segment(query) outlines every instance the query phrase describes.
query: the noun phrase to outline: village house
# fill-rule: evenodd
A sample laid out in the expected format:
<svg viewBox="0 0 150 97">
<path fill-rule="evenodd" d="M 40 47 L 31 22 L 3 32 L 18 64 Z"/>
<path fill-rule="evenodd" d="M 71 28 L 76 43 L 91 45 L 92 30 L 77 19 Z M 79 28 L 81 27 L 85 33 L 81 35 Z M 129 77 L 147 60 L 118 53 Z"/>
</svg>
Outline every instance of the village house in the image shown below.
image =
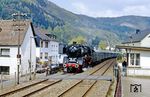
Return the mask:
<svg viewBox="0 0 150 97">
<path fill-rule="evenodd" d="M 36 65 L 36 43 L 34 37 L 35 33 L 31 22 L 29 21 L 24 20 L 24 21 L 6 20 L 1 20 L 0 23 L 0 73 L 2 73 L 3 71 L 4 74 L 13 75 L 18 72 L 18 66 L 19 66 L 19 68 L 20 75 L 23 75 L 30 72 L 30 69 L 32 73 L 35 69 Z M 18 51 L 20 51 L 21 58 L 20 61 L 20 63 L 17 59 Z M 18 47 L 20 47 L 20 50 L 18 50 Z M 19 65 L 18 64 L 18 62 L 21 64 Z M 31 65 L 28 63 L 31 62 Z M 29 68 L 30 66 L 31 68 Z"/>
<path fill-rule="evenodd" d="M 123 42 L 122 45 L 118 45 L 117 48 L 121 49 L 125 49 L 126 53 L 128 66 L 127 71 L 127 75 L 144 76 L 150 76 L 150 29 L 146 29 L 148 30 L 142 30 L 144 31 L 137 30 L 136 33 L 131 36 L 130 37 L 130 38 L 126 40 L 128 41 Z"/>
<path fill-rule="evenodd" d="M 38 60 L 41 64 L 45 65 L 43 64 L 47 65 L 54 64 L 58 64 L 58 59 L 59 47 L 59 43 L 56 39 L 56 35 L 45 33 L 47 32 L 43 32 L 40 30 L 36 30 L 37 41 L 38 45 L 36 51 L 36 57 L 40 60 Z"/>
</svg>

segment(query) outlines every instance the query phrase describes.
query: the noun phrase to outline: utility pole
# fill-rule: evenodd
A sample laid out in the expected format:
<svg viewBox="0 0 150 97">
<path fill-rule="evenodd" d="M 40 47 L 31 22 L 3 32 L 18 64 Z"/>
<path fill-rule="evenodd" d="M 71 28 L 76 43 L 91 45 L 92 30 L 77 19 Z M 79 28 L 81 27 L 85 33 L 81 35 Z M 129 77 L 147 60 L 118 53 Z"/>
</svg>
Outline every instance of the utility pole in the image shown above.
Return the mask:
<svg viewBox="0 0 150 97">
<path fill-rule="evenodd" d="M 19 84 L 19 82 L 20 78 L 19 80 L 20 70 L 21 60 L 20 47 L 21 43 L 20 45 L 20 31 L 24 30 L 22 29 L 21 28 L 21 23 L 20 25 L 21 17 L 26 16 L 26 15 L 19 12 L 17 13 L 12 14 L 13 18 L 14 25 L 12 25 L 16 27 L 13 29 L 16 31 L 18 31 L 18 37 L 17 35 L 18 39 L 18 46 L 17 44 L 18 48 L 17 59 L 17 84 Z"/>
<path fill-rule="evenodd" d="M 31 72 L 32 60 L 32 39 L 34 39 L 38 37 L 36 36 L 32 36 L 34 37 L 30 36 L 30 59 L 29 63 L 30 75 L 29 80 L 33 79 L 31 77 Z M 35 72 L 34 71 L 34 73 L 35 73 Z"/>
</svg>

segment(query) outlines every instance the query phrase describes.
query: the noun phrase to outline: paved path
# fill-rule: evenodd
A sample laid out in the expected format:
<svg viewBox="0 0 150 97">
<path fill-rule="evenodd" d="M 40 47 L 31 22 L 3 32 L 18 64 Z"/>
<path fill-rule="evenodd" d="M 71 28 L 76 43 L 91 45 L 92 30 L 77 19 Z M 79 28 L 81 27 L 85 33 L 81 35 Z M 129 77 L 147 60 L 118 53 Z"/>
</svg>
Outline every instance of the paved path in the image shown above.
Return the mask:
<svg viewBox="0 0 150 97">
<path fill-rule="evenodd" d="M 130 77 L 122 77 L 122 88 L 123 92 L 122 93 L 122 97 L 150 97 L 150 78 L 144 78 Z M 132 86 L 131 90 L 130 89 L 130 85 L 132 84 L 136 84 L 140 85 L 141 83 L 141 93 L 140 90 L 140 86 L 136 87 L 138 88 L 138 91 L 136 91 L 137 89 Z M 135 89 L 136 92 L 134 92 Z M 131 91 L 132 90 L 132 93 Z"/>
</svg>

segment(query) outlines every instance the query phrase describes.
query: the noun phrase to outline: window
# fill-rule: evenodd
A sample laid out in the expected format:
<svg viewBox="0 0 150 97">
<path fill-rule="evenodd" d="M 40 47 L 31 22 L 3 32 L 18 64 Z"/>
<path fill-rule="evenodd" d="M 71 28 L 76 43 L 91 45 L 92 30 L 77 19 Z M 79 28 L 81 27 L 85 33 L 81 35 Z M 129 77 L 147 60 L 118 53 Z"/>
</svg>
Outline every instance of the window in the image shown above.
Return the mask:
<svg viewBox="0 0 150 97">
<path fill-rule="evenodd" d="M 45 59 L 48 59 L 48 53 L 45 53 Z"/>
<path fill-rule="evenodd" d="M 48 42 L 46 40 L 45 44 L 45 48 L 48 48 Z"/>
<path fill-rule="evenodd" d="M 134 65 L 139 66 L 140 64 L 140 54 L 136 54 L 136 64 Z"/>
<path fill-rule="evenodd" d="M 10 55 L 10 49 L 6 48 L 1 48 L 0 51 L 0 56 L 9 57 Z"/>
<path fill-rule="evenodd" d="M 136 53 L 131 53 L 130 56 L 130 62 L 132 66 L 139 66 L 140 64 L 140 54 Z"/>
<path fill-rule="evenodd" d="M 41 41 L 41 47 L 43 47 L 43 41 Z"/>
<path fill-rule="evenodd" d="M 43 53 L 41 51 L 40 55 L 40 59 L 42 59 Z"/>
<path fill-rule="evenodd" d="M 61 55 L 59 55 L 59 60 L 61 57 Z"/>
<path fill-rule="evenodd" d="M 3 74 L 7 74 L 8 76 L 9 72 L 9 66 L 0 66 L 0 73 L 1 75 L 3 71 Z"/>
<path fill-rule="evenodd" d="M 130 61 L 131 65 L 134 65 L 134 54 L 132 52 L 130 55 Z"/>
</svg>

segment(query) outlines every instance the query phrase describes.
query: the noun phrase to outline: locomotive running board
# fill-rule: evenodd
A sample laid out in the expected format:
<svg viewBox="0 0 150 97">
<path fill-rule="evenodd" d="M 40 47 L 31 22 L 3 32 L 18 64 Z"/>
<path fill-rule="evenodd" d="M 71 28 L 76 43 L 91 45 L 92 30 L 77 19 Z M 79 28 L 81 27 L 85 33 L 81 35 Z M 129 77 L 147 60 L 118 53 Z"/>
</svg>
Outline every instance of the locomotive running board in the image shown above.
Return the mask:
<svg viewBox="0 0 150 97">
<path fill-rule="evenodd" d="M 68 80 L 72 79 L 75 80 L 75 79 L 80 80 L 101 80 L 112 81 L 113 77 L 111 76 L 102 76 L 88 75 L 78 75 L 66 76 L 68 77 L 61 75 L 63 76 L 58 76 L 50 77 L 50 79 L 55 79 Z"/>
</svg>

